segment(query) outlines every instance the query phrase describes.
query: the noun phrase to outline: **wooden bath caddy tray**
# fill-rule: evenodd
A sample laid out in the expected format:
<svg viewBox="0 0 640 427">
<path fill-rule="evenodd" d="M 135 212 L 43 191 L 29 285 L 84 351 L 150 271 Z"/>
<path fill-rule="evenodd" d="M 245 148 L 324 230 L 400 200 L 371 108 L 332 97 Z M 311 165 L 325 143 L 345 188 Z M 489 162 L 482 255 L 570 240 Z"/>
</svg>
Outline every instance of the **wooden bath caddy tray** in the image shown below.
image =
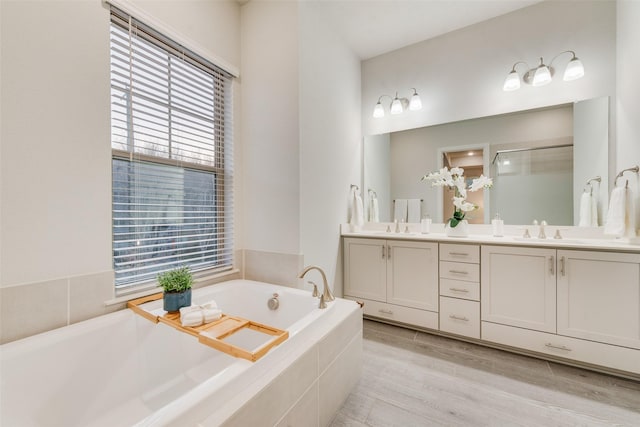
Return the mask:
<svg viewBox="0 0 640 427">
<path fill-rule="evenodd" d="M 127 307 L 143 317 L 155 323 L 161 322 L 173 327 L 178 330 L 197 337 L 199 342 L 236 357 L 243 358 L 254 362 L 263 356 L 273 347 L 288 339 L 288 331 L 262 324 L 242 318 L 223 314 L 221 318 L 213 322 L 194 327 L 182 326 L 180 318 L 180 312 L 166 312 L 161 309 L 149 311 L 140 306 L 145 303 L 162 299 L 163 293 L 156 294 L 128 301 Z M 263 344 L 253 351 L 247 350 L 223 340 L 244 329 L 248 329 L 272 336 L 270 340 Z"/>
</svg>

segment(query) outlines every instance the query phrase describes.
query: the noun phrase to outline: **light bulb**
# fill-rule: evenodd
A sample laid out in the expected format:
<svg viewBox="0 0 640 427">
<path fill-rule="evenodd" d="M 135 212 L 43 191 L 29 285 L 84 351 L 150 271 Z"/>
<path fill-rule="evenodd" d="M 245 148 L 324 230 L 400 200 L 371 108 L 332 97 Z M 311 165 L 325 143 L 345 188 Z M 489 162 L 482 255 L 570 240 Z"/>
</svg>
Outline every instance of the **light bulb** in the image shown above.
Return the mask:
<svg viewBox="0 0 640 427">
<path fill-rule="evenodd" d="M 384 109 L 381 103 L 379 102 L 378 102 L 375 107 L 373 113 L 373 117 L 375 118 L 379 118 L 384 117 L 385 113 L 384 114 Z"/>
<path fill-rule="evenodd" d="M 399 114 L 403 112 L 403 107 L 401 101 L 397 98 L 397 94 L 391 105 L 391 114 L 395 114 L 393 115 Z"/>
<path fill-rule="evenodd" d="M 414 93 L 410 100 L 409 109 L 413 111 L 419 110 L 422 109 L 422 104 L 421 100 L 419 96 L 416 91 L 416 93 Z"/>
<path fill-rule="evenodd" d="M 568 64 L 565 70 L 563 78 L 564 81 L 570 81 L 578 79 L 584 76 L 584 68 L 582 62 L 578 58 L 574 56 L 574 57 Z"/>
<path fill-rule="evenodd" d="M 505 80 L 503 87 L 504 92 L 505 91 L 514 91 L 520 88 L 521 83 L 520 82 L 520 77 L 518 73 L 516 73 L 515 69 L 510 72 Z"/>
</svg>

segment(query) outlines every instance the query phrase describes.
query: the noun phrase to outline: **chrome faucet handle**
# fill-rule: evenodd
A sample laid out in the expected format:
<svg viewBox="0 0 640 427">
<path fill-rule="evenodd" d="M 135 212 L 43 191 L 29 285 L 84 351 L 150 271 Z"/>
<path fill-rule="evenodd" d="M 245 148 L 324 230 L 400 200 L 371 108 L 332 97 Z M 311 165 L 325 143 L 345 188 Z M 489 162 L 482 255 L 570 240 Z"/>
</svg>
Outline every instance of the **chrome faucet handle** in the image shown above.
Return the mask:
<svg viewBox="0 0 640 427">
<path fill-rule="evenodd" d="M 553 238 L 556 239 L 561 239 L 563 238 L 560 232 L 560 229 L 557 229 Z"/>
<path fill-rule="evenodd" d="M 320 295 L 317 285 L 312 281 L 308 281 L 307 283 L 312 285 L 313 287 L 312 296 L 315 297 L 319 297 Z"/>
<path fill-rule="evenodd" d="M 391 229 L 389 224 L 386 229 L 386 232 L 389 233 L 391 232 Z"/>
<path fill-rule="evenodd" d="M 529 229 L 527 228 L 526 227 L 523 235 L 523 238 L 531 238 L 531 236 L 529 232 Z"/>
</svg>

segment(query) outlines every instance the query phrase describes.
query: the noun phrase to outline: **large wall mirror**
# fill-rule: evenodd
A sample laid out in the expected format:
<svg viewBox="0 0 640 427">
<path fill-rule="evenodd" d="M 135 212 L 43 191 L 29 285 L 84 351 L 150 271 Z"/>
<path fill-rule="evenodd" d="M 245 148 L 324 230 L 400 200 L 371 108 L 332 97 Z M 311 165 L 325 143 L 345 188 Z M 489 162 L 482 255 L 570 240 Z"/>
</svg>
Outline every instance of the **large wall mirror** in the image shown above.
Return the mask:
<svg viewBox="0 0 640 427">
<path fill-rule="evenodd" d="M 459 166 L 468 170 L 471 175 L 483 173 L 494 178 L 494 186 L 474 202 L 483 208 L 469 213 L 470 222 L 487 223 L 498 213 L 508 224 L 530 224 L 534 219 L 545 220 L 552 225 L 578 225 L 580 221 L 580 207 L 587 192 L 598 210 L 598 224 L 602 224 L 608 202 L 609 97 L 603 97 L 538 109 L 437 125 L 386 134 L 367 136 L 364 141 L 363 196 L 366 214 L 370 212 L 371 198 L 377 197 L 380 223 L 394 221 L 396 203 L 419 203 L 419 217 L 429 216 L 436 222 L 446 221 L 450 195 L 439 187 L 432 187 L 419 179 L 424 175 L 445 166 Z"/>
</svg>

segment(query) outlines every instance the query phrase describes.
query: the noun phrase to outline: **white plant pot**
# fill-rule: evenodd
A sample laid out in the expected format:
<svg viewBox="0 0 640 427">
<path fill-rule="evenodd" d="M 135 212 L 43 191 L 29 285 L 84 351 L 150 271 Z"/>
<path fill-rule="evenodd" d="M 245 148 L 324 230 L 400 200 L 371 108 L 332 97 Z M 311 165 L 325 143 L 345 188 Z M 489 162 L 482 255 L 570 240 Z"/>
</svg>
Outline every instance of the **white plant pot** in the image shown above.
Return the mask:
<svg viewBox="0 0 640 427">
<path fill-rule="evenodd" d="M 449 237 L 468 237 L 469 233 L 468 228 L 468 220 L 461 220 L 456 227 L 450 227 L 449 221 L 445 225 L 445 235 Z"/>
</svg>

